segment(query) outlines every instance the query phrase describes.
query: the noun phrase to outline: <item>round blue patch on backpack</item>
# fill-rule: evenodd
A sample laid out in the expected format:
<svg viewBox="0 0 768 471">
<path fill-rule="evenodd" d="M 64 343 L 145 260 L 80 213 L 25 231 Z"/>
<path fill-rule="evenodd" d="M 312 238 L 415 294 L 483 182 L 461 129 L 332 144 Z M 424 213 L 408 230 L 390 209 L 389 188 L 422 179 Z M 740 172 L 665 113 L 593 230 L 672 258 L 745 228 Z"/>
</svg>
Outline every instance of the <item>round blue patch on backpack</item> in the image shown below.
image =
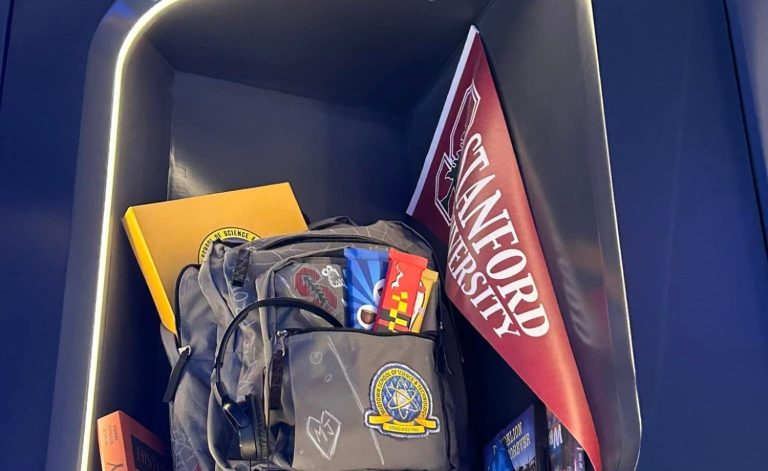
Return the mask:
<svg viewBox="0 0 768 471">
<path fill-rule="evenodd" d="M 432 395 L 426 383 L 421 376 L 408 366 L 398 363 L 389 363 L 381 368 L 373 377 L 370 389 L 370 399 L 372 408 L 365 413 L 365 425 L 385 435 L 398 438 L 422 438 L 427 436 L 431 433 L 437 433 L 440 429 L 439 418 L 432 416 Z"/>
</svg>

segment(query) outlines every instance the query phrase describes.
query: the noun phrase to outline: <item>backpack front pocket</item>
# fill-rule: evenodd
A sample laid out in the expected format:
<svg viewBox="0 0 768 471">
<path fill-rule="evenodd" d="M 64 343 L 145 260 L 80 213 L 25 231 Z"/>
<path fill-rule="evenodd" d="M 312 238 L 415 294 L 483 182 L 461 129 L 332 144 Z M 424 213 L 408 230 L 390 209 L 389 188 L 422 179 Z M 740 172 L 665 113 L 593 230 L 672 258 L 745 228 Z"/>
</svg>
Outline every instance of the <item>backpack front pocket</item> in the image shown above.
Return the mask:
<svg viewBox="0 0 768 471">
<path fill-rule="evenodd" d="M 443 395 L 435 364 L 435 343 L 430 337 L 404 334 L 380 334 L 362 331 L 329 329 L 298 332 L 281 332 L 276 341 L 271 372 L 282 379 L 281 383 L 273 378 L 270 393 L 280 397 L 279 411 L 274 414 L 275 420 L 271 425 L 276 428 L 293 428 L 293 438 L 286 441 L 281 452 L 296 470 L 344 471 L 361 470 L 449 470 L 448 425 L 443 408 Z"/>
<path fill-rule="evenodd" d="M 305 256 L 288 259 L 274 268 L 270 274 L 270 297 L 285 297 L 301 299 L 316 305 L 331 314 L 343 324 L 345 320 L 345 296 L 346 288 L 343 276 L 345 259 L 341 256 L 329 256 L 337 251 L 324 251 L 312 256 Z M 301 316 L 292 315 L 287 318 L 276 318 L 276 329 L 307 326 L 312 324 L 300 323 Z"/>
</svg>

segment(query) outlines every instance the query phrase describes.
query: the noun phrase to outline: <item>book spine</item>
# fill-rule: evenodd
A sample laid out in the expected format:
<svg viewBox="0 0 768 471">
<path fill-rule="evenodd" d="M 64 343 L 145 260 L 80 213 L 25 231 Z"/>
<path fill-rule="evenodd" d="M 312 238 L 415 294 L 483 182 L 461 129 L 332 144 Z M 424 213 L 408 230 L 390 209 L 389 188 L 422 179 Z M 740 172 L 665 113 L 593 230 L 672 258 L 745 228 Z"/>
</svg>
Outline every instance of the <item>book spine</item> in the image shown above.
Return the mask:
<svg viewBox="0 0 768 471">
<path fill-rule="evenodd" d="M 128 465 L 126 451 L 124 444 L 123 432 L 118 414 L 111 414 L 97 420 L 99 450 L 101 461 L 102 471 L 128 470 Z"/>
<path fill-rule="evenodd" d="M 552 471 L 551 463 L 549 459 L 548 440 L 548 428 L 547 413 L 545 407 L 538 403 L 534 405 L 534 417 L 536 433 L 536 453 L 538 466 L 536 471 Z"/>
<path fill-rule="evenodd" d="M 129 208 L 122 220 L 127 233 L 130 243 L 159 314 L 163 325 L 170 331 L 176 334 L 175 316 L 172 307 L 168 301 L 169 297 L 166 293 L 151 254 L 144 238 L 133 208 Z"/>
</svg>

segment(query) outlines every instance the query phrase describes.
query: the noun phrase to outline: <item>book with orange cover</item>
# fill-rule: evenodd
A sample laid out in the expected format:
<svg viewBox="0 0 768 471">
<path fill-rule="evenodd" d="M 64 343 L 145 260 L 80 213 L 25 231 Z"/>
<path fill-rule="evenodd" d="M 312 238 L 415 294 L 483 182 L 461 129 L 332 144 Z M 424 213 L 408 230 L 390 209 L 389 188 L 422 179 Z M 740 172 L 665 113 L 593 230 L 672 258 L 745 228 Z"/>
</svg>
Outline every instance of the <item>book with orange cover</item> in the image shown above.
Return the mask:
<svg viewBox="0 0 768 471">
<path fill-rule="evenodd" d="M 247 241 L 270 236 L 304 231 L 308 228 L 288 182 L 266 186 L 130 207 L 123 216 L 123 224 L 164 326 L 172 332 L 177 333 L 172 304 L 176 280 L 181 269 L 190 263 L 201 263 L 214 241 L 219 239 Z"/>
<path fill-rule="evenodd" d="M 141 471 L 145 470 L 162 471 L 171 471 L 172 467 L 167 453 L 165 444 L 155 435 L 122 411 L 117 411 L 98 419 L 97 423 L 99 448 L 102 468 L 103 471 Z"/>
</svg>

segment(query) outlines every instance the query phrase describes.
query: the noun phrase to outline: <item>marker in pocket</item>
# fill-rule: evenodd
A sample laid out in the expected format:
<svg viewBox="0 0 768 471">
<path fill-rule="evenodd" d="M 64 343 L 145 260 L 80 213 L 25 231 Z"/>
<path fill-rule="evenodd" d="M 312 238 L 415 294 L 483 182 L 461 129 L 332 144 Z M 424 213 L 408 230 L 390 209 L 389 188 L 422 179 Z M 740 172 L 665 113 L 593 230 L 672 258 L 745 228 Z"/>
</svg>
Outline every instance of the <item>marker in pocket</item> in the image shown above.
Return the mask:
<svg viewBox="0 0 768 471">
<path fill-rule="evenodd" d="M 438 273 L 429 269 L 425 269 L 422 274 L 420 282 L 419 293 L 416 305 L 416 311 L 412 319 L 410 330 L 415 333 L 421 332 L 422 326 L 425 319 L 426 313 L 434 286 L 438 279 Z"/>
<path fill-rule="evenodd" d="M 394 249 L 389 249 L 389 263 L 384 291 L 375 328 L 376 331 L 407 332 L 411 330 L 413 318 L 416 313 L 422 274 L 426 268 L 428 262 L 425 258 L 415 255 L 404 253 Z"/>
</svg>

